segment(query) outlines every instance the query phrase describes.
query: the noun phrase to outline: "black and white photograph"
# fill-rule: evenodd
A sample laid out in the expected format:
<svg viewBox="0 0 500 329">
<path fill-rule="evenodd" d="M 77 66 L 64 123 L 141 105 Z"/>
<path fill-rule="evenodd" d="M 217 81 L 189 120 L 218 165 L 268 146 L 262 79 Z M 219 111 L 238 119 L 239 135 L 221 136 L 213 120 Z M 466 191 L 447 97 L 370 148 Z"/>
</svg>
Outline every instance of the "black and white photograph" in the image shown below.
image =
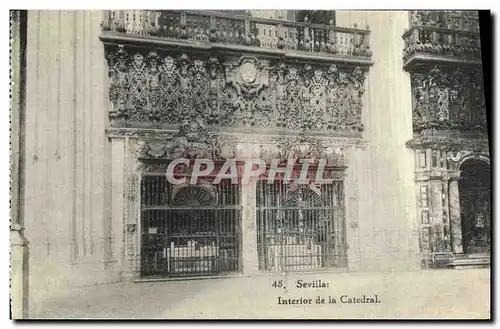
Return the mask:
<svg viewBox="0 0 500 329">
<path fill-rule="evenodd" d="M 492 320 L 491 280 L 493 233 L 492 128 L 493 40 L 492 13 L 488 10 L 439 10 L 235 9 L 168 9 L 169 3 L 157 2 L 158 9 L 108 10 L 10 10 L 10 78 L 9 131 L 10 319 L 15 320 L 73 320 L 282 319 L 360 320 L 459 319 Z"/>
</svg>

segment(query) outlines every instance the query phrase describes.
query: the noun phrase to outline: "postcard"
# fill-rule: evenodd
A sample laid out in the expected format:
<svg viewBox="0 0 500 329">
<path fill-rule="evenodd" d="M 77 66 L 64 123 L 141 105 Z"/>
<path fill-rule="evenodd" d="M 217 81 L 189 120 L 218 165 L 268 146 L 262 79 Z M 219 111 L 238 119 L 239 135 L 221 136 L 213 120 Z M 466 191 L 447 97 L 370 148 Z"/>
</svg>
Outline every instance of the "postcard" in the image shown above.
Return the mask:
<svg viewBox="0 0 500 329">
<path fill-rule="evenodd" d="M 428 10 L 394 11 L 298 10 L 186 10 L 148 9 L 140 10 L 11 10 L 11 313 L 13 319 L 491 319 L 491 159 L 489 143 L 492 104 L 488 89 L 490 69 L 488 58 L 489 11 Z"/>
</svg>

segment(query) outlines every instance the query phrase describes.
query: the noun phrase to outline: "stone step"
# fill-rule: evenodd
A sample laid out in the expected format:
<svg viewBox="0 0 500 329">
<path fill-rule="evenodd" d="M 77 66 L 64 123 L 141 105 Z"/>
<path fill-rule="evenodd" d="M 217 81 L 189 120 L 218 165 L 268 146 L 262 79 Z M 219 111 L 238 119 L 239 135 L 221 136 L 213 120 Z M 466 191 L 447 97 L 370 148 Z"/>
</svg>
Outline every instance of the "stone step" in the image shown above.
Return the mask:
<svg viewBox="0 0 500 329">
<path fill-rule="evenodd" d="M 457 269 L 464 268 L 482 268 L 489 267 L 490 265 L 490 256 L 488 255 L 467 255 L 466 257 L 462 257 L 454 259 L 448 266 L 449 267 Z"/>
<path fill-rule="evenodd" d="M 454 254 L 455 257 L 464 258 L 486 258 L 490 257 L 490 254 L 486 252 L 479 253 L 479 252 L 477 253 L 472 253 L 458 254 Z"/>
</svg>

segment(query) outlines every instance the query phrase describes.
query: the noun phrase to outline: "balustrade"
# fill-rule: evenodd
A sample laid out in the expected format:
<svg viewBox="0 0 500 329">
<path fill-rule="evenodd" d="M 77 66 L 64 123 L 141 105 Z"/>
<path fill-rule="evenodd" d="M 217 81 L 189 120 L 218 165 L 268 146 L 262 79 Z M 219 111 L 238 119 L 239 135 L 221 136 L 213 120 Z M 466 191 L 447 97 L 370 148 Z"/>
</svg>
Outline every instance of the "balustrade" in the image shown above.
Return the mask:
<svg viewBox="0 0 500 329">
<path fill-rule="evenodd" d="M 325 53 L 343 56 L 354 56 L 371 57 L 371 52 L 369 45 L 369 31 L 360 29 L 335 27 L 332 20 L 329 25 L 315 24 L 307 22 L 294 22 L 255 18 L 247 16 L 207 11 L 112 10 L 106 12 L 102 25 L 102 31 L 118 32 L 131 35 L 159 37 L 184 40 L 201 43 L 218 43 L 295 51 Z"/>
<path fill-rule="evenodd" d="M 403 52 L 403 57 L 405 61 L 411 61 L 411 58 L 418 54 L 429 55 L 433 55 L 443 57 L 444 62 L 446 59 L 466 61 L 479 61 L 481 58 L 481 49 L 477 11 L 410 11 L 410 27 L 403 35 L 405 46 Z"/>
<path fill-rule="evenodd" d="M 479 30 L 479 26 L 478 11 L 426 11 L 420 10 L 418 11 L 410 11 L 410 26 L 419 26 L 432 27 L 451 30 L 461 31 L 478 32 Z"/>
<path fill-rule="evenodd" d="M 468 59 L 481 59 L 480 41 L 479 34 L 472 32 L 444 29 L 433 27 L 412 27 L 404 35 L 405 44 L 403 56 L 405 60 L 418 53 L 426 53 L 430 54 Z"/>
</svg>

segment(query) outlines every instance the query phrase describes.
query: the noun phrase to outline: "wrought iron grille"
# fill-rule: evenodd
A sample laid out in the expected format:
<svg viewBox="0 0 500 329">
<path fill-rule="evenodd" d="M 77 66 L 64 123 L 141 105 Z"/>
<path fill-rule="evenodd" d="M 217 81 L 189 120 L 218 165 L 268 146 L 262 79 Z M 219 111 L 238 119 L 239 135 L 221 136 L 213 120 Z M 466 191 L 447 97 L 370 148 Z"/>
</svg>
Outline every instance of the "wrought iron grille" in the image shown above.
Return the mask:
<svg viewBox="0 0 500 329">
<path fill-rule="evenodd" d="M 239 186 L 223 180 L 220 184 L 176 185 L 169 184 L 164 174 L 147 174 L 142 177 L 141 188 L 141 215 L 142 225 L 141 254 L 141 275 L 170 277 L 216 275 L 239 271 L 241 267 L 240 260 L 240 249 L 241 231 L 240 222 L 241 214 Z"/>
<path fill-rule="evenodd" d="M 295 271 L 326 268 L 343 268 L 347 266 L 345 231 L 343 181 L 335 181 L 331 184 L 311 185 L 292 185 L 277 181 L 272 185 L 260 180 L 257 187 L 257 213 L 259 266 L 261 270 L 276 271 Z"/>
</svg>

